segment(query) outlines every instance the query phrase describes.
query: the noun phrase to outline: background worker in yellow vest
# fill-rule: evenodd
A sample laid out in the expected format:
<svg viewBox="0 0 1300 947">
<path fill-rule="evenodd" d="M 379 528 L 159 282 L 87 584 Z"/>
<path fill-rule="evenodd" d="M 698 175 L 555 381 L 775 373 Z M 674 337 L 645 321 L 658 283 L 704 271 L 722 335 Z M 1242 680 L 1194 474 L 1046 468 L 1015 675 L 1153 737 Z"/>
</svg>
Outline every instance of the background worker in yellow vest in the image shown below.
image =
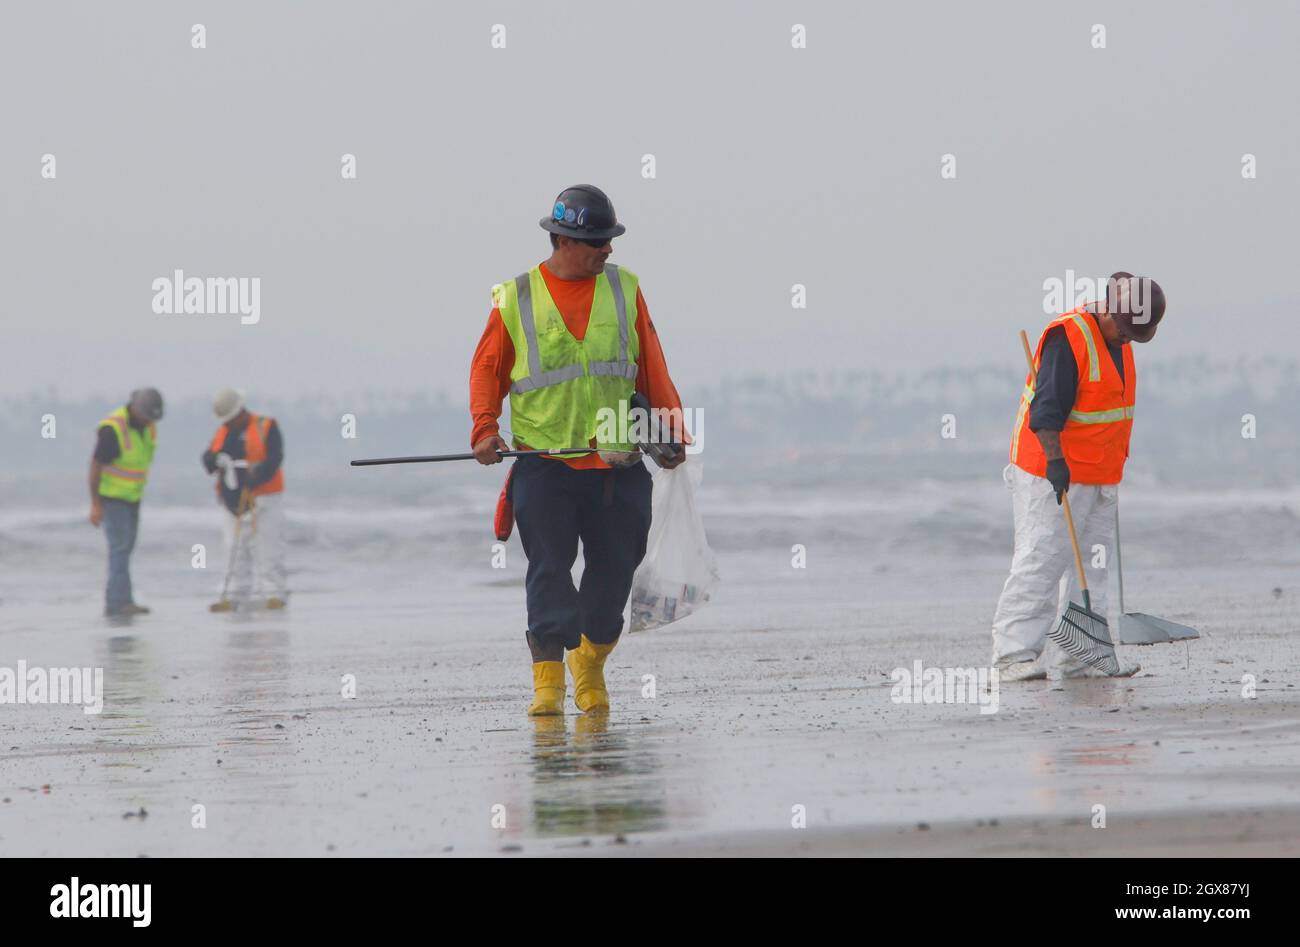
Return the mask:
<svg viewBox="0 0 1300 947">
<path fill-rule="evenodd" d="M 140 504 L 156 445 L 155 422 L 163 418 L 163 398 L 155 388 L 144 388 L 132 392 L 128 404 L 113 411 L 99 423 L 96 446 L 90 462 L 89 483 L 91 498 L 90 522 L 96 527 L 103 526 L 107 540 L 109 561 L 105 613 L 109 617 L 127 617 L 150 612 L 148 608 L 134 603 L 129 563 L 138 532 Z"/>
<path fill-rule="evenodd" d="M 216 393 L 212 407 L 220 425 L 201 460 L 206 471 L 216 475 L 215 487 L 218 500 L 230 514 L 224 518 L 226 557 L 231 573 L 223 585 L 223 598 L 212 606 L 213 611 L 224 611 L 235 605 L 257 604 L 273 610 L 287 605 L 287 577 L 284 552 L 284 514 L 281 504 L 284 486 L 283 461 L 283 439 L 277 420 L 247 411 L 243 392 L 227 388 Z"/>
<path fill-rule="evenodd" d="M 579 185 L 562 191 L 540 225 L 551 234 L 551 257 L 493 291 L 494 305 L 471 366 L 470 405 L 474 423 L 471 445 L 480 464 L 500 463 L 498 452 L 511 447 L 497 432 L 502 400 L 509 393 L 514 446 L 519 449 L 598 447 L 602 452 L 572 457 L 520 456 L 512 466 L 503 498 L 511 503 L 528 563 L 526 582 L 529 645 L 533 660 L 534 700 L 527 713 L 540 717 L 564 714 L 565 661 L 574 680 L 574 703 L 586 714 L 609 710 L 603 665 L 621 635 L 633 574 L 645 554 L 651 516 L 651 477 L 633 443 L 624 443 L 633 395 L 639 391 L 654 409 L 676 409 L 673 428 L 657 440 L 678 443 L 660 465 L 673 468 L 685 460 L 686 433 L 680 429 L 681 407 L 635 274 L 608 261 L 614 238 L 626 232 L 606 194 L 592 185 Z M 580 540 L 585 563 L 580 585 L 576 589 L 571 575 Z"/>
<path fill-rule="evenodd" d="M 993 663 L 1003 681 L 1041 679 L 1049 675 L 1063 678 L 1101 675 L 1052 644 L 1049 656 L 1044 654 L 1048 634 L 1070 602 L 1080 600 L 1071 544 L 1060 502 L 1067 490 L 1085 567 L 1093 612 L 1106 616 L 1107 569 L 1095 566 L 1091 550 L 1103 545 L 1109 560 L 1119 488 L 1128 451 L 1135 406 L 1136 370 L 1130 342 L 1150 342 L 1165 311 L 1165 295 L 1155 281 L 1120 271 L 1109 278 L 1106 299 L 1080 307 L 1054 320 L 1042 333 L 1035 354 L 1036 376 L 1027 377 L 1012 439 L 1010 464 L 1004 469 L 1004 481 L 1012 494 L 1016 542 L 1010 574 L 1000 598 L 993 623 Z M 1120 675 L 1133 674 L 1135 666 L 1121 666 Z"/>
</svg>

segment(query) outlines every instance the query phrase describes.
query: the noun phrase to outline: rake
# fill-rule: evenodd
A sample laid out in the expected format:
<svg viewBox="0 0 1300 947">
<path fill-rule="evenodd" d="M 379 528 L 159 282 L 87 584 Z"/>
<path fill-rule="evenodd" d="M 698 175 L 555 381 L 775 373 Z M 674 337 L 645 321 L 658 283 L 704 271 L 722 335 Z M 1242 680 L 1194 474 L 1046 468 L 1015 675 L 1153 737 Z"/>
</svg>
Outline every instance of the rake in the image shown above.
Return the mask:
<svg viewBox="0 0 1300 947">
<path fill-rule="evenodd" d="M 1056 629 L 1048 635 L 1063 650 L 1076 658 L 1108 675 L 1119 675 L 1120 667 L 1109 632 L 1106 618 L 1092 611 L 1080 550 L 1067 496 L 1062 495 L 1062 503 L 1070 535 L 1083 601 L 1082 607 L 1071 600 Z"/>
<path fill-rule="evenodd" d="M 228 612 L 234 610 L 234 602 L 228 597 L 229 587 L 237 555 L 240 549 L 241 529 L 243 525 L 245 511 L 251 511 L 251 529 L 256 532 L 256 512 L 250 491 L 246 489 L 241 492 L 238 504 L 230 557 L 224 581 L 220 600 L 208 607 L 211 612 Z"/>
<path fill-rule="evenodd" d="M 1062 494 L 1061 500 L 1070 538 L 1083 601 L 1082 605 L 1070 601 L 1056 628 L 1048 636 L 1065 652 L 1108 675 L 1118 675 L 1120 667 L 1109 632 L 1106 618 L 1093 611 L 1080 549 L 1067 494 Z M 1036 388 L 1036 369 L 1026 333 L 1022 330 L 1020 335 L 1029 367 L 1031 380 Z"/>
</svg>

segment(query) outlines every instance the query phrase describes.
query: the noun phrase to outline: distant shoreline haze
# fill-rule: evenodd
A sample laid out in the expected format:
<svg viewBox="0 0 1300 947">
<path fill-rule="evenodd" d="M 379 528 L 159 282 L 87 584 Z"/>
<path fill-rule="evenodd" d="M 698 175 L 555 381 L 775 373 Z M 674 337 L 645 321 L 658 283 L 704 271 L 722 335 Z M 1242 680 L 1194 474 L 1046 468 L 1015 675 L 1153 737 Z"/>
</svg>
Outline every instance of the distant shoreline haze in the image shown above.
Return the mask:
<svg viewBox="0 0 1300 947">
<path fill-rule="evenodd" d="M 859 456 L 914 457 L 917 475 L 979 476 L 1006 451 L 1024 371 L 1011 364 L 967 370 L 944 368 L 896 375 L 874 372 L 739 377 L 707 386 L 678 381 L 686 405 L 706 417 L 705 461 L 713 476 L 726 476 L 730 460 L 744 458 L 817 465 L 819 453 L 826 459 Z M 1277 358 L 1215 363 L 1207 359 L 1152 360 L 1140 376 L 1130 474 L 1145 471 L 1171 482 L 1280 487 L 1300 478 L 1300 372 L 1295 361 Z M 289 478 L 297 471 L 345 469 L 348 458 L 466 450 L 471 426 L 463 388 L 431 385 L 427 393 L 361 388 L 359 394 L 313 392 L 289 399 L 249 392 L 250 408 L 279 418 L 285 431 Z M 62 398 L 53 390 L 0 398 L 0 437 L 17 448 L 7 452 L 4 478 L 83 474 L 98 421 L 126 398 L 126 389 L 115 397 Z M 174 396 L 163 386 L 167 413 L 161 424 L 156 476 L 199 470 L 197 458 L 217 427 L 206 396 Z M 41 438 L 43 415 L 55 415 L 57 438 Z M 356 439 L 342 438 L 345 413 L 356 417 Z M 1244 415 L 1254 416 L 1255 438 L 1242 437 Z M 957 436 L 944 438 L 945 426 Z"/>
</svg>

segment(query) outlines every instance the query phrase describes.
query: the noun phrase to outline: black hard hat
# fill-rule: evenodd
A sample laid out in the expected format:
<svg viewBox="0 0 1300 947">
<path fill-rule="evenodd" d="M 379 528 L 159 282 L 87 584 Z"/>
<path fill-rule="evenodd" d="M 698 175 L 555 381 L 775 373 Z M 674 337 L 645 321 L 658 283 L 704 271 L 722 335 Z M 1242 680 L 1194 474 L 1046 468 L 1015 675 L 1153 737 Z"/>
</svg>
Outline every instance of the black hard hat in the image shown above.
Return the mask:
<svg viewBox="0 0 1300 947">
<path fill-rule="evenodd" d="M 611 239 L 625 233 L 626 228 L 617 221 L 613 205 L 603 191 L 592 185 L 583 184 L 566 188 L 556 197 L 550 216 L 539 221 L 540 227 L 552 233 L 582 240 L 601 239 Z"/>
<path fill-rule="evenodd" d="M 142 388 L 131 391 L 128 404 L 142 417 L 151 422 L 161 420 L 164 412 L 162 395 L 156 388 Z"/>
</svg>

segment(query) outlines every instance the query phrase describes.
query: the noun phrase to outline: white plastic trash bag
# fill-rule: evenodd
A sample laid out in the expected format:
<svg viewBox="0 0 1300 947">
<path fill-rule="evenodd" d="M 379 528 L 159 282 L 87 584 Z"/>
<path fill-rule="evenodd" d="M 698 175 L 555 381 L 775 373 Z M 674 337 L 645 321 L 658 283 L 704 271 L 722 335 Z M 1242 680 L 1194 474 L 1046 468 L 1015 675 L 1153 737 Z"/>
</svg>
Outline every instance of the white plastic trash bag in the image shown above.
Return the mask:
<svg viewBox="0 0 1300 947">
<path fill-rule="evenodd" d="M 653 476 L 652 523 L 647 542 L 646 554 L 634 577 L 631 595 L 630 630 L 634 632 L 658 627 L 685 617 L 705 605 L 719 579 L 715 556 L 708 544 L 696 496 L 702 477 L 702 466 L 697 453 L 675 469 L 655 468 Z"/>
</svg>

